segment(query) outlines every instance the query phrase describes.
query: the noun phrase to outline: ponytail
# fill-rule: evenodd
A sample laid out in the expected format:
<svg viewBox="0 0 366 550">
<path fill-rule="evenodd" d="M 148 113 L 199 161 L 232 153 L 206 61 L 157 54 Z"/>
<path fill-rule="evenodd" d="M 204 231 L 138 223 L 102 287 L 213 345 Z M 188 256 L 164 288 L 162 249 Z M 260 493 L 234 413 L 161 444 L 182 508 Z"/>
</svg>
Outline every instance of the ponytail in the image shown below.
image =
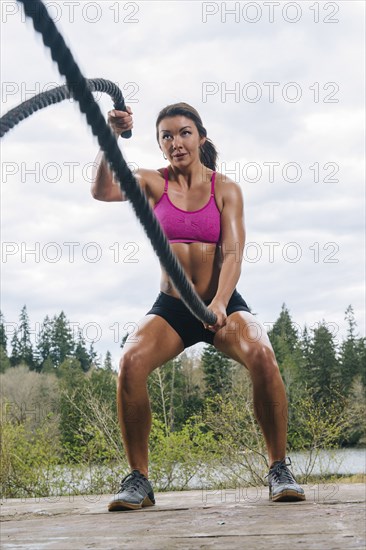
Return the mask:
<svg viewBox="0 0 366 550">
<path fill-rule="evenodd" d="M 218 153 L 214 145 L 210 139 L 206 137 L 206 140 L 200 148 L 200 160 L 205 166 L 214 171 L 216 170 L 216 165 Z"/>
</svg>

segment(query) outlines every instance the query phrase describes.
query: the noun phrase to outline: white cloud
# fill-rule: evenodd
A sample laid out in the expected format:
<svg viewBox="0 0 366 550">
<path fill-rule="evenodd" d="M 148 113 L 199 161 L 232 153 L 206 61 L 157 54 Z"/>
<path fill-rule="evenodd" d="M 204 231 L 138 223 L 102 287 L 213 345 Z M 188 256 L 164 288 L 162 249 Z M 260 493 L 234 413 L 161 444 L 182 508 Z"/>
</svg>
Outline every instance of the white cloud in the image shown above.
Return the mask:
<svg viewBox="0 0 366 550">
<path fill-rule="evenodd" d="M 272 25 L 266 18 L 264 5 L 262 18 L 255 25 L 228 17 L 222 24 L 220 12 L 203 23 L 201 2 L 138 2 L 137 23 L 127 23 L 129 12 L 115 2 L 100 2 L 102 16 L 97 23 L 88 22 L 95 16 L 90 8 L 86 18 L 81 5 L 75 8 L 75 20 L 70 22 L 69 10 L 62 1 L 59 26 L 87 78 L 104 77 L 118 83 L 131 100 L 135 122 L 132 140 L 119 142 L 126 159 L 141 166 L 157 168 L 165 164 L 155 140 L 155 117 L 163 105 L 185 99 L 199 109 L 212 141 L 218 146 L 222 171 L 231 170 L 239 163 L 239 182 L 245 195 L 248 242 L 258 242 L 262 248 L 262 260 L 245 264 L 238 289 L 264 322 L 274 322 L 284 301 L 297 323 L 311 325 L 321 320 L 334 321 L 344 330 L 343 313 L 349 303 L 353 303 L 360 332 L 365 333 L 363 282 L 364 215 L 361 204 L 364 199 L 363 142 L 363 63 L 364 3 L 351 1 L 339 3 L 339 23 L 326 24 L 321 21 L 331 13 L 319 2 L 320 22 L 314 24 L 314 12 L 303 2 L 301 19 L 294 25 L 277 16 Z M 138 321 L 150 307 L 159 289 L 159 263 L 130 205 L 95 202 L 90 195 L 90 164 L 94 161 L 98 147 L 76 105 L 66 101 L 62 105 L 51 106 L 21 123 L 2 140 L 2 240 L 17 245 L 20 251 L 2 262 L 3 293 L 1 306 L 8 322 L 16 320 L 23 304 L 27 304 L 33 323 L 64 309 L 69 318 L 84 325 L 93 321 L 103 328 L 97 347 L 103 354 L 109 348 L 118 356 L 118 348 L 111 325 Z M 52 83 L 64 83 L 32 25 L 22 23 L 19 13 L 8 18 L 2 29 L 2 108 L 4 112 Z M 39 243 L 41 252 L 51 241 L 59 244 L 62 256 L 59 262 L 35 261 L 29 255 L 21 262 L 21 242 L 29 248 Z M 281 251 L 288 242 L 297 242 L 302 250 L 302 259 L 295 264 L 283 259 Z M 290 162 L 299 164 L 303 174 L 298 182 L 285 181 L 282 170 Z M 96 242 L 103 254 L 94 264 L 82 256 L 83 245 Z M 243 170 L 250 161 L 259 164 L 263 173 L 257 183 L 245 177 Z M 338 243 L 338 263 L 325 263 L 328 242 Z M 264 242 L 281 242 L 280 254 L 270 263 Z M 136 242 L 138 262 L 123 262 L 130 250 L 122 247 Z M 74 264 L 68 260 L 66 242 L 79 242 Z M 256 82 L 263 97 L 255 104 L 249 100 L 255 89 L 246 87 L 249 82 Z M 215 94 L 202 98 L 203 82 L 214 82 Z M 287 86 L 294 81 L 302 93 L 298 103 L 287 100 L 296 90 Z M 333 170 L 326 163 L 338 164 L 337 182 L 324 182 Z M 268 162 L 280 163 L 273 182 L 269 181 Z M 104 115 L 112 107 L 108 97 L 97 98 Z M 114 262 L 112 246 L 119 242 L 120 262 Z M 314 262 L 313 243 L 319 243 L 320 262 Z M 275 82 L 273 103 L 268 100 L 269 82 Z M 318 163 L 320 182 L 314 181 L 314 163 Z M 324 101 L 333 90 L 338 104 Z M 226 93 L 238 83 L 239 97 Z M 319 83 L 319 102 L 314 101 L 315 83 Z M 333 81 L 340 89 L 328 87 Z"/>
</svg>

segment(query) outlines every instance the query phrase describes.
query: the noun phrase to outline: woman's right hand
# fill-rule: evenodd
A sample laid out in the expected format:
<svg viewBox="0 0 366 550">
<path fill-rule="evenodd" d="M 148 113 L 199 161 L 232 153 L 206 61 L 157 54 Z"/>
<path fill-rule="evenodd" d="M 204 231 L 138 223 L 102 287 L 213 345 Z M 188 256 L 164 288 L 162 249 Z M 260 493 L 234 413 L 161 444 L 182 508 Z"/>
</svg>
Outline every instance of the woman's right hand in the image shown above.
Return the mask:
<svg viewBox="0 0 366 550">
<path fill-rule="evenodd" d="M 131 130 L 133 126 L 132 111 L 130 107 L 126 105 L 127 112 L 123 111 L 116 110 L 112 110 L 108 112 L 108 124 L 111 126 L 112 130 L 117 137 L 126 131 Z"/>
</svg>

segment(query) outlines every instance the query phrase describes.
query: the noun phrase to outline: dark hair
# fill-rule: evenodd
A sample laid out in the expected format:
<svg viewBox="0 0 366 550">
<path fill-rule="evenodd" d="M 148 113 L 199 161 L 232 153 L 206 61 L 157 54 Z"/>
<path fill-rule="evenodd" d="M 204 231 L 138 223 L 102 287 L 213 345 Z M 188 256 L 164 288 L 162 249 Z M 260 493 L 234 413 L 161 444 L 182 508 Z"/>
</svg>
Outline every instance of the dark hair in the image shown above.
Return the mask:
<svg viewBox="0 0 366 550">
<path fill-rule="evenodd" d="M 216 170 L 216 165 L 218 153 L 215 146 L 209 138 L 207 138 L 207 132 L 203 125 L 201 118 L 197 110 L 188 104 L 183 102 L 168 105 L 159 112 L 156 122 L 156 136 L 159 143 L 158 125 L 165 117 L 171 117 L 179 115 L 189 118 L 195 123 L 200 137 L 205 137 L 206 139 L 204 143 L 200 148 L 200 160 L 204 165 L 212 170 Z"/>
</svg>

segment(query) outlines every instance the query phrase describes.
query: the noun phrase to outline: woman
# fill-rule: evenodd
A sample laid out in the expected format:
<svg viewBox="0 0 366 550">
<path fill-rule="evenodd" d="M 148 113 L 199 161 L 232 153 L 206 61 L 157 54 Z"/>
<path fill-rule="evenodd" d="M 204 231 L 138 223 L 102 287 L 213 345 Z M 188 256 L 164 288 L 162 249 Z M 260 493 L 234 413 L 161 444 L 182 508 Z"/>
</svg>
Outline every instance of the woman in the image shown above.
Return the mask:
<svg viewBox="0 0 366 550">
<path fill-rule="evenodd" d="M 187 276 L 198 294 L 218 319 L 213 326 L 202 325 L 187 309 L 166 272 L 162 270 L 161 291 L 152 308 L 139 323 L 133 341 L 125 343 L 119 371 L 117 394 L 119 422 L 131 473 L 123 479 L 119 491 L 109 506 L 109 511 L 135 509 L 155 504 L 154 493 L 148 478 L 148 441 L 151 424 L 151 413 L 146 381 L 152 371 L 175 357 L 187 347 L 199 341 L 206 341 L 248 369 L 253 385 L 254 411 L 263 433 L 268 451 L 270 468 L 268 476 L 271 500 L 301 500 L 305 498 L 303 489 L 297 484 L 286 463 L 287 405 L 285 390 L 271 344 L 264 328 L 251 313 L 247 305 L 235 288 L 240 276 L 245 239 L 243 200 L 240 187 L 233 181 L 215 171 L 217 152 L 204 127 L 197 111 L 185 102 L 166 106 L 159 114 L 156 123 L 156 135 L 159 146 L 169 166 L 158 170 L 138 169 L 134 174 L 146 196 Z M 125 201 L 126 197 L 115 182 L 101 151 L 97 158 L 97 168 L 92 187 L 92 194 L 95 199 L 106 201 Z M 132 128 L 132 111 L 129 107 L 127 112 L 111 111 L 107 119 L 116 136 Z"/>
</svg>

